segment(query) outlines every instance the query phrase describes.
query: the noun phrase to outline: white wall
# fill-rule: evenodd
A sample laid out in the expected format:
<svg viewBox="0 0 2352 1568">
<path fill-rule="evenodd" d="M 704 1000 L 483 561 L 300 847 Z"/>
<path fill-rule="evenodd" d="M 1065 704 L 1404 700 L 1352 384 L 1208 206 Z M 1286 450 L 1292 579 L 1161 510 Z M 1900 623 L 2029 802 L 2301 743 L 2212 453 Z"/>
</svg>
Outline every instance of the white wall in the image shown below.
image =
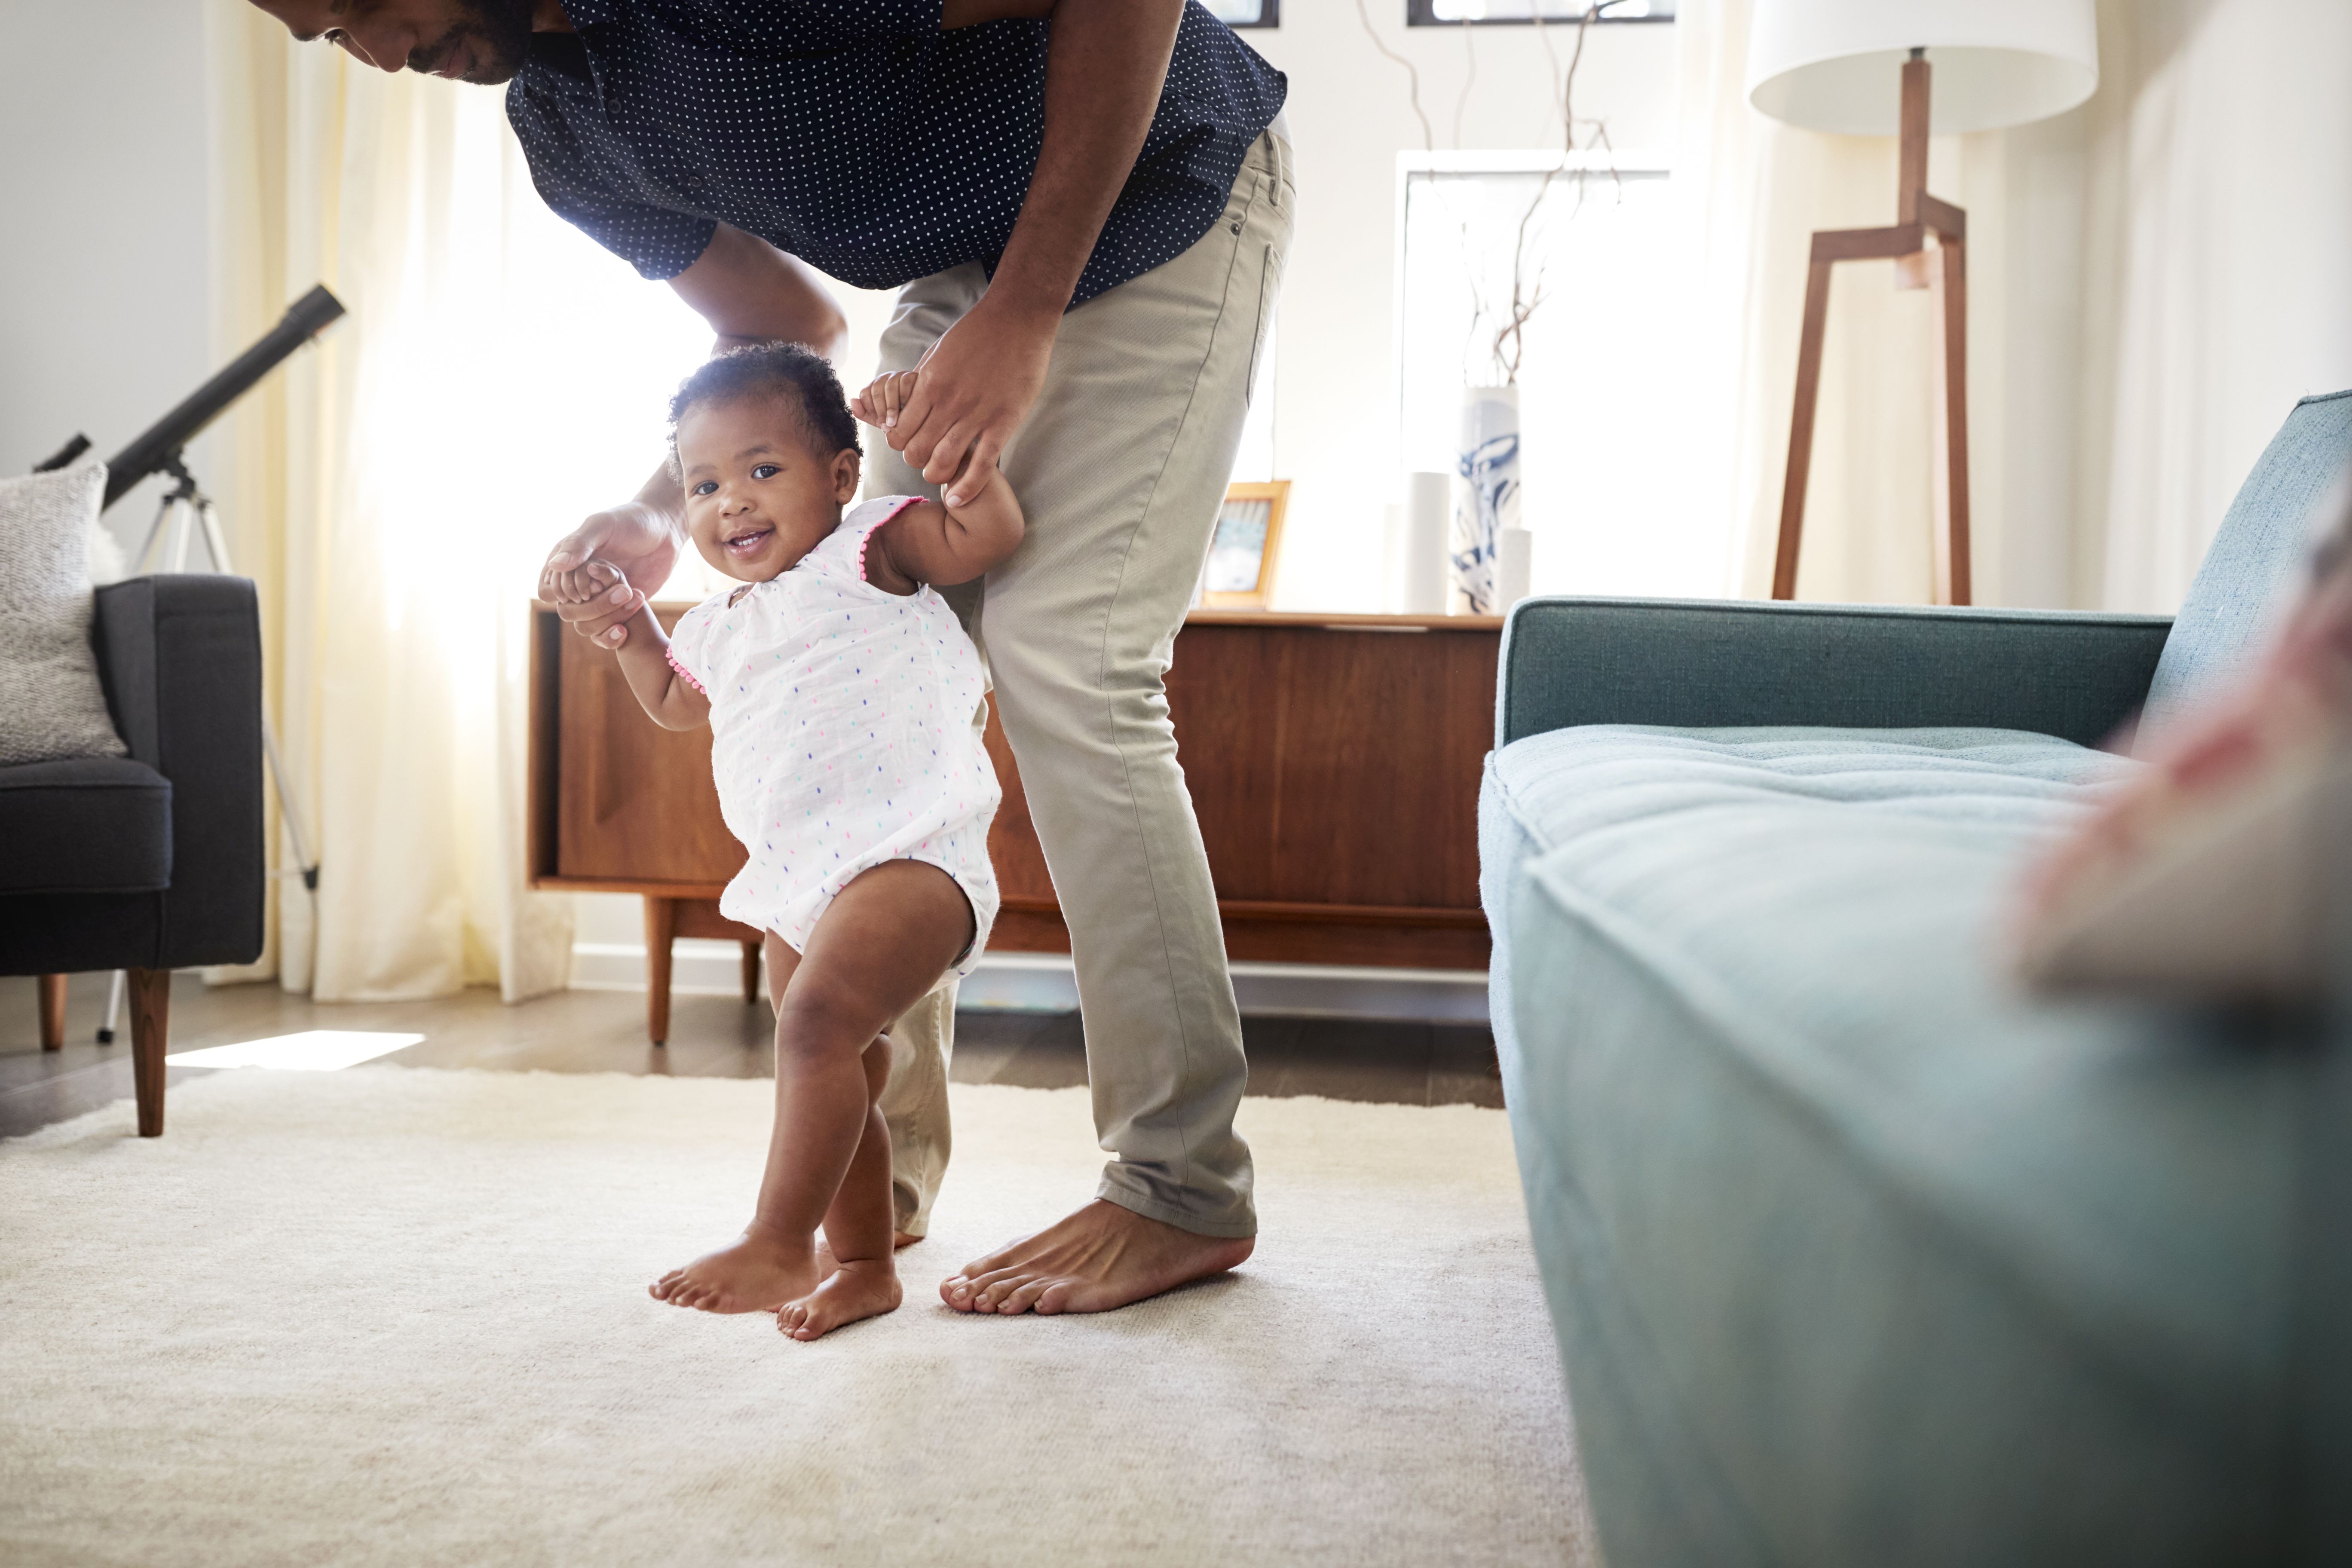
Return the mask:
<svg viewBox="0 0 2352 1568">
<path fill-rule="evenodd" d="M 206 87 L 201 9 L 184 0 L 0 0 L 0 473 L 21 474 L 80 429 L 104 457 L 140 433 L 211 373 Z M 108 523 L 134 545 L 152 517 L 153 480 L 109 513 Z M 191 458 L 202 475 L 206 453 L 201 443 Z"/>
<path fill-rule="evenodd" d="M 1353 0 L 1292 0 L 1278 28 L 1241 35 L 1290 79 L 1288 111 L 1299 184 L 1298 229 L 1283 289 L 1274 373 L 1276 476 L 1295 481 L 1277 587 L 1277 608 L 1381 610 L 1382 508 L 1399 498 L 1393 334 L 1396 153 L 1426 145 L 1408 100 L 1406 72 L 1374 48 Z M 1406 28 L 1403 0 L 1365 0 L 1365 10 L 1389 48 L 1413 63 L 1437 148 L 1545 148 L 1559 144 L 1549 65 L 1533 27 Z M 1623 24 L 1592 27 L 1575 88 L 1578 118 L 1603 117 L 1620 151 L 1668 151 L 1674 139 L 1675 29 L 1670 24 Z M 1576 39 L 1571 27 L 1545 28 L 1563 68 Z"/>
</svg>

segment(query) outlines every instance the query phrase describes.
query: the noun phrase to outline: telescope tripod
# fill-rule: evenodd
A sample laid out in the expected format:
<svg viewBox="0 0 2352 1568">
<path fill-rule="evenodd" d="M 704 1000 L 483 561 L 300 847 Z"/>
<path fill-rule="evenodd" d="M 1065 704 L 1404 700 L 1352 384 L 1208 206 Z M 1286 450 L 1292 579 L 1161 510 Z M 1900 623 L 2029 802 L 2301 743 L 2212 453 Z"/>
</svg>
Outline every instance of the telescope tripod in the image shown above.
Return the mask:
<svg viewBox="0 0 2352 1568">
<path fill-rule="evenodd" d="M 204 493 L 176 451 L 157 465 L 177 480 L 160 503 L 154 521 L 128 566 L 128 574 L 138 575 L 163 545 L 164 563 L 156 569 L 175 574 L 188 572 L 191 545 L 200 541 L 211 572 L 231 575 L 233 568 L 213 501 Z M 267 710 L 261 718 L 265 752 L 282 816 L 293 845 L 298 868 L 270 873 L 275 877 L 299 877 L 306 889 L 316 891 L 320 865 L 311 856 L 303 820 L 288 776 Z M 100 1044 L 111 1044 L 125 989 L 126 973 L 118 970 L 112 975 L 104 1023 L 96 1035 Z"/>
</svg>

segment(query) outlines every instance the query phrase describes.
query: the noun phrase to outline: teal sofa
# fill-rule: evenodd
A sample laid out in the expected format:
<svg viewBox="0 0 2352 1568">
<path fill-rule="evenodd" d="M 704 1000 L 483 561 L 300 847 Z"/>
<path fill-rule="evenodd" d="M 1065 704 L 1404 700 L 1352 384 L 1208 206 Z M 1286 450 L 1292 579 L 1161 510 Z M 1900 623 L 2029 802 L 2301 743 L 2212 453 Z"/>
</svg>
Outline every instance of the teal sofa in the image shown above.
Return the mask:
<svg viewBox="0 0 2352 1568">
<path fill-rule="evenodd" d="M 2158 725 L 2252 656 L 2263 619 L 2303 570 L 2306 519 L 2352 465 L 2352 392 L 2299 403 L 2236 500 L 2178 621 L 2133 616 L 1558 598 L 1525 601 L 1509 617 L 1480 818 L 1483 899 L 1495 935 L 1492 1009 L 1510 1121 L 1598 1525 L 1612 1566 L 2352 1563 L 2352 1294 L 2343 1280 L 2352 1224 L 2352 1092 L 2323 1021 L 2021 995 L 2006 975 L 1999 941 L 2021 863 L 2140 764 L 2094 748 L 2144 706 Z M 2352 815 L 2329 850 L 2352 858 Z"/>
</svg>

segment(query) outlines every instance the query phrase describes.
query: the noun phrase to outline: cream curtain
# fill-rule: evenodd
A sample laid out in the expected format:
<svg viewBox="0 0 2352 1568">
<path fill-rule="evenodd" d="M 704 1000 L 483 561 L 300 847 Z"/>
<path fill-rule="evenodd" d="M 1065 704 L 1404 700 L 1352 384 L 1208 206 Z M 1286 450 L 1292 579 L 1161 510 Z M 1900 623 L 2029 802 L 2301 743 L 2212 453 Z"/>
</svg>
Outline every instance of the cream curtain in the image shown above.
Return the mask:
<svg viewBox="0 0 2352 1568">
<path fill-rule="evenodd" d="M 1929 187 L 1969 209 L 1970 477 L 1979 604 L 2169 610 L 2178 604 L 2232 492 L 2297 395 L 2352 385 L 2352 294 L 2339 280 L 2352 207 L 2352 9 L 2334 0 L 2112 0 L 2101 8 L 2102 87 L 2083 109 L 2032 127 L 1932 142 Z M 1743 100 L 1748 0 L 1685 0 L 1679 10 L 1678 175 L 1699 319 L 1692 403 L 1702 502 L 1731 520 L 1727 590 L 1754 596 L 1769 590 L 1810 232 L 1894 221 L 1895 142 L 1802 132 L 1757 114 Z M 1841 265 L 1832 289 L 1799 597 L 1924 604 L 1932 596 L 1932 297 L 1893 289 L 1890 263 Z"/>
<path fill-rule="evenodd" d="M 265 977 L 326 1001 L 406 999 L 494 983 L 510 1002 L 566 985 L 571 963 L 572 900 L 527 889 L 522 825 L 527 600 L 547 543 L 587 511 L 633 491 L 658 457 L 662 396 L 706 343 L 692 320 L 542 211 L 503 122 L 499 93 L 361 69 L 329 47 L 299 47 L 245 0 L 206 0 L 216 108 L 212 152 L 223 198 L 216 237 L 220 344 L 241 348 L 314 282 L 327 282 L 352 312 L 235 416 L 233 469 L 217 487 L 240 563 L 262 586 L 269 701 L 323 869 L 315 897 L 283 878 L 274 885 L 270 949 L 258 967 L 215 979 Z"/>
</svg>

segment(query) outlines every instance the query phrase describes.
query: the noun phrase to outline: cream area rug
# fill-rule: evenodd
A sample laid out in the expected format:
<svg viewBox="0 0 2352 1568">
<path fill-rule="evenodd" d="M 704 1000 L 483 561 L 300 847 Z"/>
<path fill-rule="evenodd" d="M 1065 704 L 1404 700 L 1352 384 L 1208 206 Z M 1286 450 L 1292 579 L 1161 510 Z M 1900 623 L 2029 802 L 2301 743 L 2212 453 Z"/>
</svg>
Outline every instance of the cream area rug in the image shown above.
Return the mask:
<svg viewBox="0 0 2352 1568">
<path fill-rule="evenodd" d="M 129 1102 L 0 1146 L 0 1563 L 758 1563 L 1056 1564 L 1547 1563 L 1598 1562 L 1502 1114 L 1492 1110 L 1252 1099 L 1241 1121 L 1258 1155 L 1259 1256 L 1235 1275 L 1099 1317 L 968 1319 L 939 1304 L 940 1277 L 1090 1194 L 1097 1167 L 1086 1091 L 958 1086 L 954 1162 L 929 1239 L 900 1255 L 908 1297 L 899 1312 L 800 1345 L 761 1317 L 711 1318 L 652 1302 L 645 1283 L 739 1226 L 758 1174 L 772 1094 L 766 1082 L 370 1068 L 341 1072 L 226 1071 L 174 1089 L 166 1138 L 136 1140 Z"/>
</svg>

